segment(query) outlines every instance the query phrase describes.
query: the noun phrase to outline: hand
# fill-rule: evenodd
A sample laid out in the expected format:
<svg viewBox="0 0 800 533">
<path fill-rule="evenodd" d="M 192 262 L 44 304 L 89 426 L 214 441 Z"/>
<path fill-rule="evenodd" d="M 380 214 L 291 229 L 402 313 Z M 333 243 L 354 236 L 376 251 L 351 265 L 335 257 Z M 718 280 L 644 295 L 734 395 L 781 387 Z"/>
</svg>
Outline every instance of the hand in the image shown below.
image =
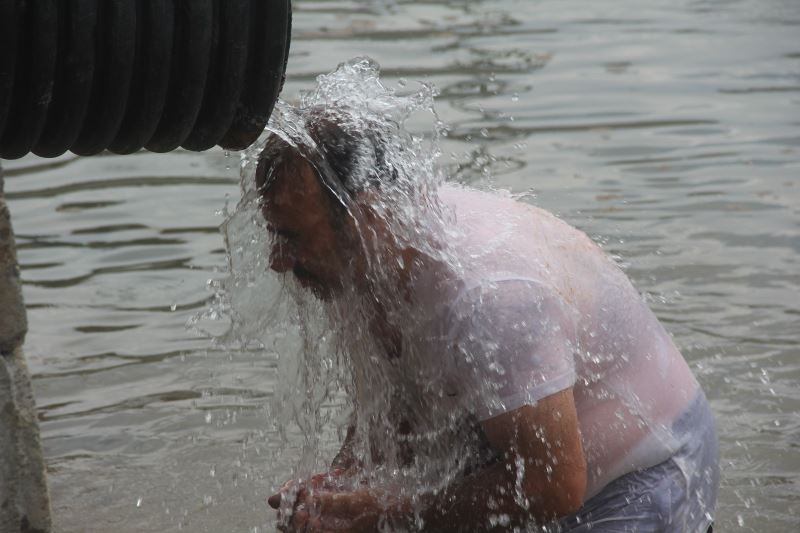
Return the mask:
<svg viewBox="0 0 800 533">
<path fill-rule="evenodd" d="M 352 492 L 337 492 L 324 490 L 313 492 L 306 492 L 298 496 L 292 515 L 286 525 L 278 526 L 282 531 L 291 532 L 316 533 L 373 533 L 378 530 L 381 521 L 388 516 L 389 508 L 384 501 L 380 501 L 376 496 L 367 489 L 362 489 Z"/>
<path fill-rule="evenodd" d="M 313 475 L 308 481 L 290 480 L 286 481 L 278 491 L 267 499 L 267 503 L 274 509 L 279 510 L 283 499 L 289 500 L 293 498 L 292 509 L 297 505 L 297 501 L 309 490 L 313 491 L 324 490 L 334 491 L 341 488 L 341 483 L 336 480 L 345 475 L 345 469 L 334 469 L 328 472 L 320 473 Z"/>
<path fill-rule="evenodd" d="M 278 529 L 282 531 L 303 531 L 302 527 L 298 528 L 293 524 L 297 521 L 295 515 L 300 512 L 300 521 L 304 520 L 306 505 L 305 501 L 310 494 L 322 491 L 335 491 L 344 489 L 340 478 L 346 477 L 347 473 L 344 469 L 334 469 L 330 471 L 313 475 L 307 480 L 287 480 L 278 491 L 267 499 L 267 503 L 274 509 L 278 510 Z"/>
</svg>

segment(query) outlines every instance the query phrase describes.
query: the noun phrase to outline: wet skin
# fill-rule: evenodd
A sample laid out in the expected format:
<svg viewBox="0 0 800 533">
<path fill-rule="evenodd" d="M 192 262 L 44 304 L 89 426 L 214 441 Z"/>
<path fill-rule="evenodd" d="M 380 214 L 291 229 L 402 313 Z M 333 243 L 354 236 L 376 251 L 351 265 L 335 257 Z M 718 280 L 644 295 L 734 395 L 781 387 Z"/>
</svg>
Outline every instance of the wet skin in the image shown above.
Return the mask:
<svg viewBox="0 0 800 533">
<path fill-rule="evenodd" d="M 299 158 L 286 165 L 280 175 L 261 195 L 261 210 L 273 240 L 270 256 L 270 268 L 277 273 L 291 272 L 300 284 L 322 299 L 328 299 L 345 285 L 348 272 L 352 271 L 354 255 L 347 253 L 347 245 L 342 224 L 334 225 L 330 202 L 323 192 L 313 169 L 303 158 Z M 264 184 L 257 181 L 257 187 L 262 188 Z"/>
<path fill-rule="evenodd" d="M 365 488 L 351 492 L 336 490 L 331 476 L 317 476 L 304 483 L 289 482 L 268 501 L 276 509 L 285 500 L 291 515 L 282 520 L 283 531 L 372 533 L 385 518 L 412 528 L 414 519 L 414 505 L 421 505 L 427 530 L 439 532 L 461 530 L 464 524 L 482 524 L 489 513 L 505 513 L 511 517 L 512 523 L 525 524 L 532 518 L 540 522 L 571 513 L 581 505 L 586 485 L 586 465 L 579 437 L 573 393 L 571 387 L 541 400 L 534 406 L 529 405 L 482 422 L 481 426 L 491 446 L 504 460 L 454 483 L 441 493 L 414 504 L 407 498 Z M 292 272 L 300 284 L 324 299 L 330 299 L 350 283 L 359 291 L 366 287 L 366 260 L 351 235 L 356 235 L 355 222 L 348 216 L 336 215 L 311 166 L 299 156 L 284 166 L 274 181 L 262 194 L 262 212 L 274 241 L 270 254 L 270 269 L 280 273 Z M 370 228 L 365 237 L 373 240 L 381 254 L 413 254 L 414 250 L 398 250 L 378 219 L 370 219 L 368 210 L 356 212 Z M 523 512 L 514 499 L 514 488 L 518 486 L 535 505 Z M 408 280 L 401 268 L 396 277 L 399 288 Z M 521 480 L 515 473 L 520 460 L 526 466 Z M 380 328 L 371 328 L 377 337 L 392 337 Z M 534 432 L 535 427 L 549 436 L 546 442 Z M 551 449 L 547 441 L 557 442 L 561 445 Z M 263 177 L 257 177 L 257 187 L 263 187 Z"/>
</svg>

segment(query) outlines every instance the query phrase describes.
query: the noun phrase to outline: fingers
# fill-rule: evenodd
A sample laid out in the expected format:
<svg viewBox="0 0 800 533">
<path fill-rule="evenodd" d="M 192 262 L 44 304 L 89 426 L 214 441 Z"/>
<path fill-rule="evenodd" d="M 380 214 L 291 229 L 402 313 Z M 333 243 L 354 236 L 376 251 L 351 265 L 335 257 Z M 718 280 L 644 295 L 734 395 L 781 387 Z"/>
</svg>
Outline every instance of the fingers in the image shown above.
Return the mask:
<svg viewBox="0 0 800 533">
<path fill-rule="evenodd" d="M 299 487 L 295 496 L 299 501 L 301 494 L 305 494 L 306 487 L 315 490 L 337 490 L 342 488 L 340 483 L 337 482 L 337 478 L 343 475 L 345 471 L 342 469 L 334 469 L 329 472 L 320 473 L 313 475 L 307 482 L 302 482 L 295 480 L 289 480 L 285 482 L 277 492 L 267 498 L 266 502 L 272 508 L 276 510 L 280 508 L 282 496 L 288 494 L 296 487 Z"/>
<path fill-rule="evenodd" d="M 294 514 L 290 522 L 290 526 L 284 531 L 295 533 L 334 533 L 342 529 L 332 529 L 323 523 L 322 517 L 311 514 L 304 509 L 298 509 Z"/>
<path fill-rule="evenodd" d="M 275 510 L 279 510 L 281 506 L 281 503 L 285 497 L 289 498 L 292 493 L 291 488 L 293 487 L 289 487 L 285 484 L 279 491 L 268 497 L 266 501 L 269 506 Z M 295 500 L 303 490 L 302 488 L 294 494 Z"/>
<path fill-rule="evenodd" d="M 304 532 L 309 530 L 309 513 L 303 509 L 299 509 L 293 513 L 290 523 L 293 529 L 293 531 Z"/>
<path fill-rule="evenodd" d="M 275 493 L 267 498 L 267 502 L 270 507 L 276 510 L 278 510 L 280 506 L 281 500 L 281 493 Z"/>
<path fill-rule="evenodd" d="M 294 496 L 296 500 L 303 491 L 305 487 L 305 484 L 297 480 L 291 479 L 284 482 L 284 483 L 277 492 L 267 498 L 267 502 L 269 506 L 276 510 L 280 509 L 281 502 L 284 497 L 291 494 L 295 491 Z"/>
<path fill-rule="evenodd" d="M 309 528 L 309 523 L 310 515 L 302 502 L 296 505 L 287 521 L 286 516 L 279 511 L 278 514 L 278 523 L 276 527 L 280 531 L 287 533 L 305 533 L 313 530 Z"/>
<path fill-rule="evenodd" d="M 267 499 L 267 503 L 278 512 L 278 530 L 287 533 L 326 533 L 364 531 L 373 531 L 373 529 L 352 528 L 354 519 L 371 517 L 370 524 L 377 515 L 370 511 L 375 509 L 377 503 L 374 497 L 366 490 L 351 492 L 338 492 L 342 486 L 333 487 L 340 471 L 314 475 L 308 482 L 288 481 L 274 494 Z"/>
<path fill-rule="evenodd" d="M 310 478 L 308 484 L 312 489 L 317 490 L 321 489 L 328 490 L 333 490 L 340 489 L 342 485 L 341 481 L 339 481 L 344 472 L 342 469 L 335 469 L 327 472 L 316 474 Z"/>
<path fill-rule="evenodd" d="M 305 494 L 296 500 L 290 516 L 286 515 L 282 516 L 279 510 L 279 520 L 283 525 L 281 531 L 288 533 L 318 533 L 340 531 L 349 531 L 346 525 L 350 520 L 343 520 L 344 515 L 339 512 L 327 514 L 321 509 L 319 494 L 312 496 Z"/>
<path fill-rule="evenodd" d="M 376 507 L 376 503 L 374 497 L 367 491 L 362 490 L 358 491 L 345 493 L 328 492 L 318 494 L 315 498 L 317 507 L 322 515 L 331 515 L 343 517 L 355 517 L 367 510 Z"/>
</svg>

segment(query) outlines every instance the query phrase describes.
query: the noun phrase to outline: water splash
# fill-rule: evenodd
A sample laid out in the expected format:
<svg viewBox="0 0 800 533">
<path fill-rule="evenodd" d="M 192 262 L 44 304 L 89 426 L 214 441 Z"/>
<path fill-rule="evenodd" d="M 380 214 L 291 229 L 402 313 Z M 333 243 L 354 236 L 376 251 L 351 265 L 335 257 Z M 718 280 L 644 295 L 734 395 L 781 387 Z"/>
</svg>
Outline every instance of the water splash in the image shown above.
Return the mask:
<svg viewBox="0 0 800 533">
<path fill-rule="evenodd" d="M 423 84 L 415 91 L 384 86 L 376 63 L 358 58 L 325 75 L 295 105 L 279 101 L 264 135 L 242 158 L 242 198 L 223 223 L 229 263 L 227 276 L 212 283 L 216 302 L 196 324 L 206 319 L 227 320 L 227 330 L 216 337 L 223 346 L 261 350 L 276 369 L 268 433 L 278 437 L 270 465 L 292 465 L 290 476 L 299 480 L 328 469 L 332 461 L 347 470 L 347 476 L 326 481 L 346 490 L 370 485 L 384 494 L 422 504 L 423 496 L 438 493 L 463 476 L 502 459 L 515 483 L 496 489 L 517 509 L 515 518 L 499 512 L 487 519 L 487 528 L 530 517 L 532 502 L 522 482 L 525 477 L 552 481 L 560 456 L 541 427 L 534 434 L 549 452 L 540 461 L 526 464 L 512 448 L 503 460 L 492 448 L 478 423 L 553 393 L 549 388 L 574 376 L 581 398 L 613 408 L 615 434 L 647 435 L 654 466 L 679 447 L 667 421 L 652 416 L 625 374 L 637 365 L 660 365 L 678 353 L 623 274 L 582 235 L 550 215 L 524 206 L 513 195 L 491 195 L 447 185 L 437 163 L 439 138 L 446 130 L 434 111 L 435 88 Z M 589 481 L 597 487 L 627 472 L 620 458 L 587 463 Z M 574 296 L 593 292 L 587 284 L 605 288 L 611 306 L 624 295 L 626 306 L 587 315 L 579 310 L 595 304 Z M 646 328 L 663 341 L 664 350 L 640 346 L 636 336 L 613 333 Z M 422 112 L 430 121 L 423 134 L 409 132 L 410 118 Z M 582 250 L 580 260 L 569 260 L 571 247 Z M 695 380 L 685 371 L 687 398 Z M 335 455 L 346 432 L 348 447 Z M 597 454 L 590 437 L 587 458 Z M 548 238 L 529 238 L 531 229 Z M 628 354 L 643 354 L 635 363 Z M 271 479 L 275 489 L 284 479 Z M 591 430 L 609 432 L 596 424 Z"/>
<path fill-rule="evenodd" d="M 366 275 L 371 285 L 367 297 L 348 287 L 332 301 L 319 301 L 292 279 L 269 271 L 270 236 L 263 218 L 254 178 L 261 152 L 276 136 L 303 154 L 322 177 L 332 172 L 321 148 L 309 134 L 312 121 L 323 119 L 343 123 L 348 131 L 367 131 L 380 135 L 380 162 L 366 153 L 356 158 L 349 192 L 333 179 L 325 185 L 346 205 L 353 190 L 371 190 L 376 166 L 393 177 L 381 183 L 379 195 L 371 197 L 369 208 L 373 216 L 388 223 L 399 249 L 413 246 L 426 261 L 444 265 L 449 279 L 457 279 L 460 266 L 450 246 L 459 239 L 454 224 L 433 193 L 445 178 L 435 163 L 439 155 L 438 140 L 445 130 L 432 105 L 437 90 L 424 83 L 411 93 L 403 83 L 398 90 L 383 85 L 377 64 L 367 59 L 357 59 L 341 65 L 335 72 L 319 77 L 315 88 L 303 94 L 298 104 L 278 103 L 264 135 L 242 158 L 242 198 L 223 223 L 229 266 L 227 277 L 212 283 L 216 303 L 195 321 L 195 325 L 209 319 L 228 321 L 228 328 L 216 341 L 229 348 L 256 347 L 277 364 L 277 377 L 270 417 L 282 444 L 271 460 L 294 463 L 293 476 L 299 478 L 327 468 L 347 425 L 356 424 L 351 447 L 363 466 L 350 484 L 388 485 L 413 497 L 442 488 L 486 458 L 488 447 L 476 430 L 476 420 L 451 402 L 431 403 L 421 398 L 447 398 L 437 376 L 414 375 L 414 364 L 401 365 L 385 355 L 387 347 L 376 342 L 372 330 L 376 301 L 387 322 L 410 338 L 425 331 L 431 315 L 409 307 L 393 281 L 403 260 L 382 255 L 362 218 L 348 207 L 365 256 L 369 258 Z M 421 113 L 430 119 L 424 134 L 412 134 L 406 129 L 407 121 Z M 402 349 L 405 361 L 426 356 L 407 344 Z"/>
</svg>

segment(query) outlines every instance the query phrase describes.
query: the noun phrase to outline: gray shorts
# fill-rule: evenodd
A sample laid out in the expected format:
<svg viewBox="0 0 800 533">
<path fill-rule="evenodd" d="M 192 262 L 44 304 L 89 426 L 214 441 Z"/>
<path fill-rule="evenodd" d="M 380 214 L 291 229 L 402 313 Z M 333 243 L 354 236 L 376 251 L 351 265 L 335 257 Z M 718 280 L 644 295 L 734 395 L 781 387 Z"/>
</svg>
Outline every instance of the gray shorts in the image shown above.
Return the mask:
<svg viewBox="0 0 800 533">
<path fill-rule="evenodd" d="M 673 424 L 674 431 L 685 443 L 669 460 L 646 469 L 632 472 L 615 480 L 586 502 L 578 512 L 560 521 L 553 531 L 569 532 L 614 533 L 632 532 L 643 533 L 705 533 L 713 521 L 719 483 L 719 451 L 713 416 L 704 394 L 700 391 L 683 414 Z"/>
</svg>

